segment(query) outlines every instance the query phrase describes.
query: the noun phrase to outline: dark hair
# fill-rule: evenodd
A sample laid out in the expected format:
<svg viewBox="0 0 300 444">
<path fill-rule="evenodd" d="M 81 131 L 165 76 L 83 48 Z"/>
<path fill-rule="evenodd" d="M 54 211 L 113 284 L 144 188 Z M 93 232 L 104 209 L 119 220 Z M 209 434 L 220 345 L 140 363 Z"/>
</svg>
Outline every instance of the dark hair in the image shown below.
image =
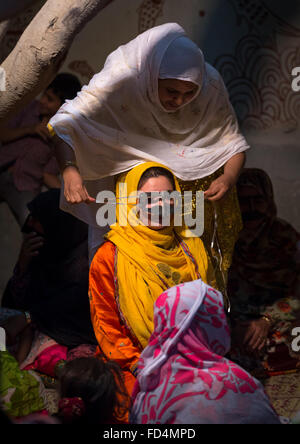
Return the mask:
<svg viewBox="0 0 300 444">
<path fill-rule="evenodd" d="M 121 370 L 117 363 L 110 361 L 106 362 L 99 357 L 81 357 L 67 362 L 59 373 L 60 394 L 61 398 L 68 398 L 79 397 L 83 400 L 85 407 L 85 413 L 80 417 L 73 420 L 76 422 L 91 424 L 111 423 L 120 420 L 130 408 L 130 398 L 126 390 L 123 379 L 123 375 Z"/>
<path fill-rule="evenodd" d="M 139 181 L 138 186 L 138 190 L 144 185 L 149 178 L 158 177 L 163 176 L 169 179 L 172 184 L 174 189 L 175 189 L 175 183 L 173 175 L 170 171 L 162 167 L 151 167 L 144 172 Z"/>
<path fill-rule="evenodd" d="M 49 85 L 46 90 L 51 89 L 61 100 L 63 103 L 67 99 L 72 99 L 76 96 L 77 92 L 81 90 L 81 84 L 77 77 L 72 74 L 68 73 L 59 73 L 55 78 Z"/>
</svg>

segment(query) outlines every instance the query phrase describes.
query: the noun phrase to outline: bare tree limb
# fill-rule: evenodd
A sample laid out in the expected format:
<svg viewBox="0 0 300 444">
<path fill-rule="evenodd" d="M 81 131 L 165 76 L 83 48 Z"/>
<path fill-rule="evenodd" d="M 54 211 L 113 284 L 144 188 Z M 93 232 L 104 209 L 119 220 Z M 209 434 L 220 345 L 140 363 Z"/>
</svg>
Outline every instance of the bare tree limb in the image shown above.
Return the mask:
<svg viewBox="0 0 300 444">
<path fill-rule="evenodd" d="M 46 0 L 35 0 L 35 2 L 31 4 L 31 6 L 15 16 L 0 23 L 0 65 L 13 49 L 22 34 L 32 19 L 38 12 L 41 7 L 45 4 Z"/>
<path fill-rule="evenodd" d="M 22 35 L 13 51 L 9 55 L 1 66 L 6 71 L 6 91 L 0 93 L 0 123 L 3 123 L 27 104 L 51 82 L 66 56 L 69 48 L 75 37 L 88 22 L 102 9 L 113 0 L 48 0 L 31 22 Z"/>
</svg>

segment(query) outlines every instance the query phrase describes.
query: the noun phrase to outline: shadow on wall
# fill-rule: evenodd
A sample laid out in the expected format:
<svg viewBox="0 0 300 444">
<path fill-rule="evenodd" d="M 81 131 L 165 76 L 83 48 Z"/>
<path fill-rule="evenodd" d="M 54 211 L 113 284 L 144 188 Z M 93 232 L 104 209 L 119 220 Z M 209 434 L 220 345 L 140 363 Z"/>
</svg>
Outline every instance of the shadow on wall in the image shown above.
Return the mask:
<svg viewBox="0 0 300 444">
<path fill-rule="evenodd" d="M 252 148 L 247 154 L 247 166 L 261 168 L 268 172 L 273 182 L 279 216 L 287 220 L 300 230 L 300 211 L 298 204 L 300 196 L 299 185 L 300 181 L 299 172 L 296 167 L 300 162 L 299 140 L 300 134 L 300 94 L 292 90 L 292 72 L 293 68 L 300 65 L 300 2 L 275 0 L 220 0 L 215 2 L 215 8 L 207 19 L 204 39 L 202 34 L 201 45 L 206 58 L 221 74 L 226 85 L 242 131 Z"/>
</svg>

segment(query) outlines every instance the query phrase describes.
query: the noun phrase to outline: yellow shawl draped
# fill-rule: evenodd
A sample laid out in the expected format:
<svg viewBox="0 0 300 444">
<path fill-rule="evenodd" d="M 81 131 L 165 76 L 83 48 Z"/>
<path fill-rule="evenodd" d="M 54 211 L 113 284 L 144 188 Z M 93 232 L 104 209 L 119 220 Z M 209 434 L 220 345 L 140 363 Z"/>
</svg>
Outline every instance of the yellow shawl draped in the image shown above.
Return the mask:
<svg viewBox="0 0 300 444">
<path fill-rule="evenodd" d="M 121 317 L 140 344 L 142 349 L 146 346 L 154 328 L 153 319 L 153 305 L 160 294 L 167 289 L 180 283 L 195 280 L 200 278 L 205 282 L 215 286 L 214 275 L 202 241 L 197 237 L 184 237 L 185 227 L 167 227 L 160 230 L 154 230 L 142 224 L 132 210 L 136 208 L 138 184 L 143 173 L 149 168 L 156 167 L 168 168 L 160 164 L 152 162 L 148 162 L 137 166 L 128 172 L 121 175 L 117 181 L 116 194 L 117 201 L 116 220 L 106 238 L 117 246 L 117 270 L 116 297 Z M 175 177 L 174 177 L 176 191 L 181 191 Z M 128 199 L 132 192 L 133 197 Z"/>
</svg>

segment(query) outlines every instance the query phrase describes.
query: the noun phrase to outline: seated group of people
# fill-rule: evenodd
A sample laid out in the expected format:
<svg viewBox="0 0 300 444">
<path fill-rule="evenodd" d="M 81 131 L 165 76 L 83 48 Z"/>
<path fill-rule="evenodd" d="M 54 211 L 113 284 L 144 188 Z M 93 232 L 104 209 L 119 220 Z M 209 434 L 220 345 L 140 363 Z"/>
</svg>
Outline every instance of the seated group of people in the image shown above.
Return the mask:
<svg viewBox="0 0 300 444">
<path fill-rule="evenodd" d="M 200 49 L 177 23 L 167 23 L 147 31 L 109 55 L 102 71 L 94 76 L 73 100 L 68 100 L 56 111 L 64 100 L 75 96 L 80 86 L 75 87 L 71 96 L 56 96 L 58 89 L 50 85 L 43 100 L 44 108 L 23 114 L 36 120 L 19 130 L 7 128 L 3 134 L 0 155 L 0 198 L 10 203 L 24 234 L 24 240 L 16 267 L 3 296 L 1 325 L 5 328 L 8 351 L 0 352 L 0 358 L 6 377 L 0 393 L 5 412 L 14 419 L 42 410 L 41 387 L 36 378 L 52 377 L 57 382 L 60 398 L 56 420 L 64 422 L 109 423 L 279 423 L 278 419 L 257 377 L 299 369 L 299 357 L 292 347 L 291 328 L 299 322 L 299 234 L 288 224 L 277 218 L 271 182 L 263 170 L 243 169 L 248 144 L 241 133 L 223 81 L 219 73 L 206 62 Z M 175 225 L 176 199 L 163 197 L 173 191 L 204 191 L 204 233 L 196 238 L 183 220 Z M 96 193 L 103 190 L 112 192 L 116 186 L 116 219 L 100 246 L 98 236 L 104 235 L 96 224 Z M 61 185 L 50 180 L 48 165 L 54 146 L 64 185 L 64 193 L 54 189 L 38 194 L 42 180 L 51 188 Z M 235 185 L 239 176 L 237 187 L 244 226 L 243 231 Z M 43 137 L 50 137 L 53 143 L 42 148 Z M 162 215 L 169 209 L 170 222 L 166 223 Z M 198 210 L 196 199 L 190 211 Z"/>
<path fill-rule="evenodd" d="M 3 324 L 6 331 L 8 345 L 17 344 L 13 353 L 22 371 L 35 370 L 41 375 L 51 375 L 60 381 L 59 420 L 66 422 L 115 423 L 121 422 L 142 423 L 278 423 L 278 418 L 254 372 L 260 370 L 260 376 L 299 369 L 299 356 L 291 350 L 291 330 L 299 318 L 299 234 L 287 223 L 277 218 L 270 178 L 260 169 L 244 169 L 237 186 L 244 225 L 235 249 L 228 280 L 228 291 L 232 311 L 227 314 L 210 257 L 199 237 L 188 237 L 185 226 L 151 224 L 151 205 L 147 206 L 146 213 L 132 212 L 137 202 L 122 201 L 122 186 L 126 185 L 128 195 L 136 190 L 143 193 L 179 190 L 177 180 L 168 168 L 151 162 L 142 164 L 119 176 L 116 184 L 117 196 L 116 220 L 89 266 L 88 256 L 87 225 L 59 209 L 59 190 L 52 189 L 37 196 L 28 206 L 30 213 L 23 227 L 24 239 L 18 262 L 3 296 L 2 306 L 13 311 Z M 123 216 L 136 219 L 127 225 L 119 223 Z"/>
</svg>

